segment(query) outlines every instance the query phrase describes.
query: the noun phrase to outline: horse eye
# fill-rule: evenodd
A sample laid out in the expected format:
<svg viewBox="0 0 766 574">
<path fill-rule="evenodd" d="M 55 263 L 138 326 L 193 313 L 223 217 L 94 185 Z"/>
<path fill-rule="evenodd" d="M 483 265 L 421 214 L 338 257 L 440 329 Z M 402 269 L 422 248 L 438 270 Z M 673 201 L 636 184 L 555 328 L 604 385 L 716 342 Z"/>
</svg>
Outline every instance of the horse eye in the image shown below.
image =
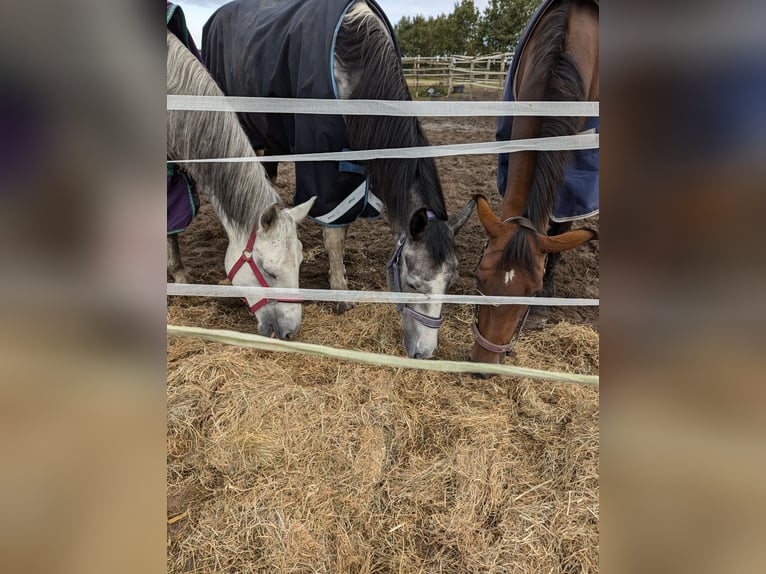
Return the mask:
<svg viewBox="0 0 766 574">
<path fill-rule="evenodd" d="M 276 275 L 268 271 L 264 268 L 262 268 L 263 273 L 266 279 L 270 279 L 272 280 L 276 279 Z"/>
</svg>

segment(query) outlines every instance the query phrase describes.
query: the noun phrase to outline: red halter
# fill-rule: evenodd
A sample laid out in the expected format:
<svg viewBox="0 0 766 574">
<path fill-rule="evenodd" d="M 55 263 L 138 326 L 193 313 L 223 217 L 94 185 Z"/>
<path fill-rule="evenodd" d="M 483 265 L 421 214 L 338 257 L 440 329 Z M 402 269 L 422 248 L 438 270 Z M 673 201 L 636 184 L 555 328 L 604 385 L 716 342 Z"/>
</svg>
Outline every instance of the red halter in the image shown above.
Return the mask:
<svg viewBox="0 0 766 574">
<path fill-rule="evenodd" d="M 261 287 L 270 287 L 253 259 L 253 249 L 257 233 L 257 226 L 252 230 L 245 248 L 237 261 L 232 267 L 227 276 L 232 283 L 237 273 L 246 262 L 249 264 L 253 273 Z M 254 314 L 258 310 L 265 305 L 269 303 L 281 302 L 288 303 L 302 303 L 301 299 L 286 299 L 282 298 L 274 299 L 268 299 L 264 298 L 249 307 L 250 312 Z"/>
</svg>

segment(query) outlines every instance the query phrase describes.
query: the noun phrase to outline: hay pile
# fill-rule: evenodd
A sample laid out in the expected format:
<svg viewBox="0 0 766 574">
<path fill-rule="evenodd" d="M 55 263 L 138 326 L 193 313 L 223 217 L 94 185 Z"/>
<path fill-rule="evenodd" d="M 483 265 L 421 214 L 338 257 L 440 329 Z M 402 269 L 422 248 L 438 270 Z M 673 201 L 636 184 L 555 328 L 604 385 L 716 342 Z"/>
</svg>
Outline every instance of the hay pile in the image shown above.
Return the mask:
<svg viewBox="0 0 766 574">
<path fill-rule="evenodd" d="M 168 346 L 168 572 L 597 572 L 598 564 L 598 391 L 574 385 L 494 377 L 484 381 L 465 376 L 380 368 L 291 354 L 273 354 L 170 336 Z M 376 352 L 402 354 L 399 319 L 392 305 L 361 305 L 339 318 L 328 304 L 306 304 L 299 340 Z M 517 345 L 519 366 L 598 374 L 598 334 L 589 328 L 561 323 L 542 332 L 525 334 Z M 238 301 L 169 299 L 168 323 L 255 331 L 255 326 Z M 446 306 L 438 358 L 463 360 L 469 348 L 471 309 Z"/>
</svg>

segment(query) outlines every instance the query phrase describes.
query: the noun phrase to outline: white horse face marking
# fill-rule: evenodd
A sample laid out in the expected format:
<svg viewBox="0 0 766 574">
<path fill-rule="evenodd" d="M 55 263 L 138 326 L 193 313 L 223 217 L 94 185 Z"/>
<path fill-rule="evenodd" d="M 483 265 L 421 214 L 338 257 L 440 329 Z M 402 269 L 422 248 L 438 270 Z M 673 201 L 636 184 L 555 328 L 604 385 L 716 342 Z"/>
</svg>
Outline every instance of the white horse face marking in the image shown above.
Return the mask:
<svg viewBox="0 0 766 574">
<path fill-rule="evenodd" d="M 515 275 L 515 270 L 511 269 L 505 273 L 504 282 L 506 286 L 512 282 Z"/>
</svg>

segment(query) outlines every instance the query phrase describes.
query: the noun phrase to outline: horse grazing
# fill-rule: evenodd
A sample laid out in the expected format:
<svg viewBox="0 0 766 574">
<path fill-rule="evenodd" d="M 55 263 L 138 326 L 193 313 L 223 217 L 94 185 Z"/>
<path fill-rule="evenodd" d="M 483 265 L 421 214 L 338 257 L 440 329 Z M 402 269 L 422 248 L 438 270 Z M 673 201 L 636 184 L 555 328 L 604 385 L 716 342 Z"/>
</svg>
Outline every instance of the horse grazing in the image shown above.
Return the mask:
<svg viewBox="0 0 766 574">
<path fill-rule="evenodd" d="M 571 166 L 581 167 L 570 152 L 563 151 L 526 151 L 510 154 L 507 165 L 507 185 L 499 191 L 504 192 L 500 218 L 496 217 L 484 196 L 476 196 L 478 217 L 489 238 L 476 271 L 479 290 L 482 294 L 496 296 L 529 296 L 539 292 L 546 296 L 553 294 L 552 272 L 560 252 L 572 249 L 598 236 L 596 232 L 588 229 L 570 231 L 572 219 L 597 214 L 597 157 L 595 183 L 596 207 L 589 205 L 577 216 L 554 217 L 566 190 L 565 173 Z M 536 13 L 525 34 L 506 82 L 506 91 L 513 90 L 518 101 L 599 101 L 598 38 L 598 5 L 591 0 L 547 1 Z M 470 361 L 492 363 L 502 362 L 503 355 L 511 352 L 514 333 L 518 336 L 530 307 L 518 305 L 480 306 L 472 329 L 475 341 L 470 353 Z M 583 130 L 589 120 L 575 117 L 515 117 L 512 124 L 511 139 L 574 135 Z M 506 167 L 500 159 L 499 172 Z M 498 132 L 503 127 L 499 119 Z"/>
<path fill-rule="evenodd" d="M 229 241 L 223 264 L 232 285 L 297 288 L 303 246 L 297 237 L 297 225 L 308 215 L 313 199 L 290 209 L 281 209 L 279 196 L 271 185 L 262 166 L 254 162 L 225 164 L 227 163 L 188 163 L 187 172 L 209 196 L 211 204 L 222 223 Z M 170 160 L 182 159 L 253 156 L 254 152 L 234 112 L 219 112 L 167 111 L 167 155 Z M 167 93 L 181 95 L 224 95 L 201 63 L 169 29 L 167 35 Z M 288 300 L 258 300 L 247 297 L 247 304 L 257 318 L 259 335 L 270 336 L 274 333 L 281 339 L 292 339 L 301 324 L 301 306 L 299 302 Z M 189 282 L 181 260 L 178 233 L 168 236 L 168 271 L 177 282 Z"/>
<path fill-rule="evenodd" d="M 286 0 L 279 2 L 263 0 L 237 0 L 218 8 L 203 28 L 203 54 L 213 76 L 227 95 L 240 96 L 395 100 L 411 100 L 401 67 L 399 52 L 390 24 L 375 0 Z M 330 286 L 334 289 L 348 289 L 343 255 L 347 226 L 358 217 L 375 217 L 385 208 L 395 244 L 387 268 L 389 288 L 407 292 L 444 293 L 457 278 L 458 263 L 454 247 L 454 236 L 470 215 L 475 203 L 471 200 L 450 220 L 433 158 L 412 159 L 377 159 L 358 165 L 347 162 L 317 162 L 296 164 L 296 199 L 318 196 L 309 216 L 323 226 L 323 240 L 328 253 Z M 265 149 L 265 155 L 420 146 L 430 145 L 416 118 L 365 116 L 324 116 L 277 114 L 239 114 L 254 147 Z M 442 322 L 441 304 L 400 305 L 406 352 L 413 358 L 429 358 L 437 351 L 438 329 Z M 344 311 L 353 305 L 342 302 L 338 310 Z"/>
</svg>

